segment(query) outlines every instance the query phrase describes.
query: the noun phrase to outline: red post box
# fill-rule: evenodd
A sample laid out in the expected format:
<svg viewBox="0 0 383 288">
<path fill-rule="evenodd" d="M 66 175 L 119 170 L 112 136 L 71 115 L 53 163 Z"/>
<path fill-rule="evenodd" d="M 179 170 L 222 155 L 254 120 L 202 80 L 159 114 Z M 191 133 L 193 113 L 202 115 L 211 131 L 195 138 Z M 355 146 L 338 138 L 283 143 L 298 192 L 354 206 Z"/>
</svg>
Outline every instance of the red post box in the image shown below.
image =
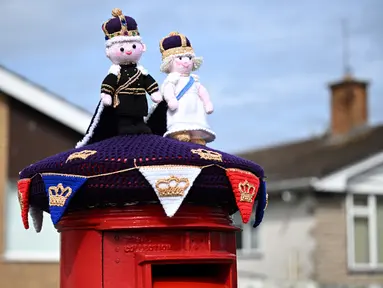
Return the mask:
<svg viewBox="0 0 383 288">
<path fill-rule="evenodd" d="M 199 148 L 197 144 L 187 144 L 152 135 L 132 137 L 119 137 L 104 140 L 84 148 L 63 152 L 29 166 L 20 173 L 19 194 L 24 224 L 28 228 L 28 210 L 31 205 L 35 225 L 41 219 L 42 211 L 50 212 L 53 223 L 61 234 L 60 288 L 107 288 L 124 287 L 129 288 L 214 287 L 237 288 L 235 233 L 237 229 L 229 217 L 239 209 L 243 222 L 247 223 L 256 202 L 256 226 L 261 221 L 266 202 L 262 168 L 253 163 L 222 152 Z"/>
<path fill-rule="evenodd" d="M 61 233 L 61 288 L 112 288 L 116 287 L 137 288 L 188 287 L 212 288 L 225 287 L 230 288 L 237 286 L 235 232 L 237 228 L 232 225 L 228 213 L 221 208 L 188 205 L 182 206 L 175 216 L 170 218 L 165 215 L 160 205 L 133 206 L 128 209 L 107 209 L 73 213 L 68 215 L 59 222 L 58 228 Z"/>
</svg>

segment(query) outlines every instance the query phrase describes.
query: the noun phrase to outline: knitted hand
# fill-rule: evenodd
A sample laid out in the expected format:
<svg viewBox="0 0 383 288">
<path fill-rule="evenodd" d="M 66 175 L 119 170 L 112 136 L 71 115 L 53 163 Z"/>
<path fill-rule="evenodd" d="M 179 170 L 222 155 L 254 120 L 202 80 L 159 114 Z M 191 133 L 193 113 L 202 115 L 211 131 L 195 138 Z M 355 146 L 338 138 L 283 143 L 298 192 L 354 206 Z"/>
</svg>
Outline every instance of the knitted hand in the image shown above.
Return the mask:
<svg viewBox="0 0 383 288">
<path fill-rule="evenodd" d="M 169 109 L 172 111 L 176 110 L 178 107 L 178 100 L 176 98 L 172 98 L 174 99 L 171 99 L 167 102 L 168 104 Z"/>
<path fill-rule="evenodd" d="M 205 111 L 207 114 L 211 114 L 214 110 L 212 102 L 210 102 L 210 101 L 206 103 L 205 106 Z"/>
<path fill-rule="evenodd" d="M 158 90 L 157 92 L 152 93 L 150 96 L 153 102 L 156 103 L 160 103 L 162 100 L 163 99 L 161 94 Z"/>
<path fill-rule="evenodd" d="M 101 100 L 105 107 L 106 106 L 110 106 L 112 103 L 112 97 L 110 95 L 103 93 L 101 93 Z"/>
</svg>

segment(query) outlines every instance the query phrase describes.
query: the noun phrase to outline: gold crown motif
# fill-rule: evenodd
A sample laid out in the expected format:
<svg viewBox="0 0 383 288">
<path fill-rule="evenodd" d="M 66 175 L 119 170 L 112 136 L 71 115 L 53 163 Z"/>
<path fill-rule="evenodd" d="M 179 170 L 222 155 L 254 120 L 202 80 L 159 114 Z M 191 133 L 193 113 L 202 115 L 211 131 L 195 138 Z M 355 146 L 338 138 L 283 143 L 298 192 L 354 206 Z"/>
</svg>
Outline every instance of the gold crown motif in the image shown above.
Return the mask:
<svg viewBox="0 0 383 288">
<path fill-rule="evenodd" d="M 247 202 L 251 203 L 252 201 L 253 196 L 254 196 L 256 191 L 255 186 L 248 182 L 248 180 L 243 181 L 245 182 L 241 182 L 238 184 L 238 188 L 240 193 L 240 202 Z"/>
<path fill-rule="evenodd" d="M 187 46 L 187 40 L 186 36 L 178 32 L 170 32 L 169 35 L 161 39 L 160 44 L 159 42 L 160 49 L 161 55 L 162 53 L 162 58 L 163 60 L 169 56 L 174 55 L 190 54 L 194 54 L 194 50 L 191 46 Z M 165 39 L 166 39 L 173 36 L 179 36 L 181 40 L 181 47 L 170 48 L 170 49 L 165 50 L 163 46 L 163 43 Z"/>
<path fill-rule="evenodd" d="M 201 159 L 212 160 L 218 161 L 222 162 L 222 154 L 221 154 L 217 152 L 211 151 L 205 149 L 199 148 L 201 149 L 193 149 L 190 151 L 194 154 L 198 154 L 199 155 Z"/>
<path fill-rule="evenodd" d="M 75 152 L 69 155 L 66 161 L 66 162 L 70 161 L 74 159 L 82 159 L 84 160 L 88 158 L 88 157 L 97 153 L 97 151 L 93 150 L 82 150 L 84 151 Z"/>
<path fill-rule="evenodd" d="M 176 197 L 183 196 L 185 191 L 189 186 L 190 184 L 188 178 L 181 178 L 174 176 L 169 176 L 171 177 L 160 179 L 158 179 L 155 185 L 156 188 L 159 194 L 159 197 Z"/>
<path fill-rule="evenodd" d="M 63 207 L 68 199 L 72 193 L 72 188 L 68 186 L 69 187 L 64 188 L 62 183 L 60 183 L 56 186 L 51 186 L 48 188 L 49 194 L 49 204 L 50 206 L 54 206 Z"/>
</svg>

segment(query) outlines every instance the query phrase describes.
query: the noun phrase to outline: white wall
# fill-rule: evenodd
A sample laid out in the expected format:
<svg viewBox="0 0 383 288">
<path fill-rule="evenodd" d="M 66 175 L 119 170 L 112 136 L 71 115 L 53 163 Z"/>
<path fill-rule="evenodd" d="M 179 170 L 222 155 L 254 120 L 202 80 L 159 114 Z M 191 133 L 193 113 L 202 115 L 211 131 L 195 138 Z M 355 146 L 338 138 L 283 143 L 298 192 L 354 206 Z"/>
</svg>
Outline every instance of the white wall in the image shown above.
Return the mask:
<svg viewBox="0 0 383 288">
<path fill-rule="evenodd" d="M 271 198 L 262 223 L 259 227 L 261 255 L 260 259 L 239 257 L 238 260 L 238 274 L 244 274 L 248 273 L 260 275 L 261 278 L 276 280 L 286 280 L 309 279 L 313 271 L 312 254 L 314 250 L 315 242 L 311 234 L 314 224 L 314 218 L 310 211 L 313 201 L 310 195 L 306 194 L 289 203 L 283 202 L 280 197 L 275 199 Z M 242 283 L 248 282 L 246 278 L 241 277 Z"/>
</svg>

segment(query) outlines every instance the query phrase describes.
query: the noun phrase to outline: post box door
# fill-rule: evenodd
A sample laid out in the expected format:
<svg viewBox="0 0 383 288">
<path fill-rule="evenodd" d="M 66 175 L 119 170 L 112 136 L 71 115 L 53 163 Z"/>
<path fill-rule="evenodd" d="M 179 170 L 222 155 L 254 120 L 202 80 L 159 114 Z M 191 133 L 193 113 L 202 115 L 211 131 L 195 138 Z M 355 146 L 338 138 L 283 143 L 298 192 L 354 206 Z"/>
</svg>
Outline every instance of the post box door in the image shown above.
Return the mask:
<svg viewBox="0 0 383 288">
<path fill-rule="evenodd" d="M 195 287 L 202 288 L 224 288 L 222 287 L 228 288 L 228 286 L 224 284 L 214 283 L 213 282 L 208 280 L 209 279 L 189 279 L 185 278 L 187 279 L 164 279 L 153 282 L 153 288 L 180 288 L 178 287 L 187 288 L 197 288 Z"/>
<path fill-rule="evenodd" d="M 178 287 L 187 288 L 231 288 L 231 281 L 230 279 L 232 266 L 231 264 L 211 263 L 210 264 L 198 263 L 191 264 L 183 262 L 176 264 L 152 264 L 151 268 L 152 288 L 174 288 Z"/>
<path fill-rule="evenodd" d="M 120 287 L 129 288 L 146 288 L 177 287 L 186 288 L 190 287 L 201 288 L 237 288 L 236 262 L 234 233 L 228 232 L 188 231 L 173 231 L 165 233 L 161 230 L 155 231 L 109 231 L 103 233 L 103 247 L 102 251 L 103 273 L 103 288 L 110 288 Z"/>
</svg>

